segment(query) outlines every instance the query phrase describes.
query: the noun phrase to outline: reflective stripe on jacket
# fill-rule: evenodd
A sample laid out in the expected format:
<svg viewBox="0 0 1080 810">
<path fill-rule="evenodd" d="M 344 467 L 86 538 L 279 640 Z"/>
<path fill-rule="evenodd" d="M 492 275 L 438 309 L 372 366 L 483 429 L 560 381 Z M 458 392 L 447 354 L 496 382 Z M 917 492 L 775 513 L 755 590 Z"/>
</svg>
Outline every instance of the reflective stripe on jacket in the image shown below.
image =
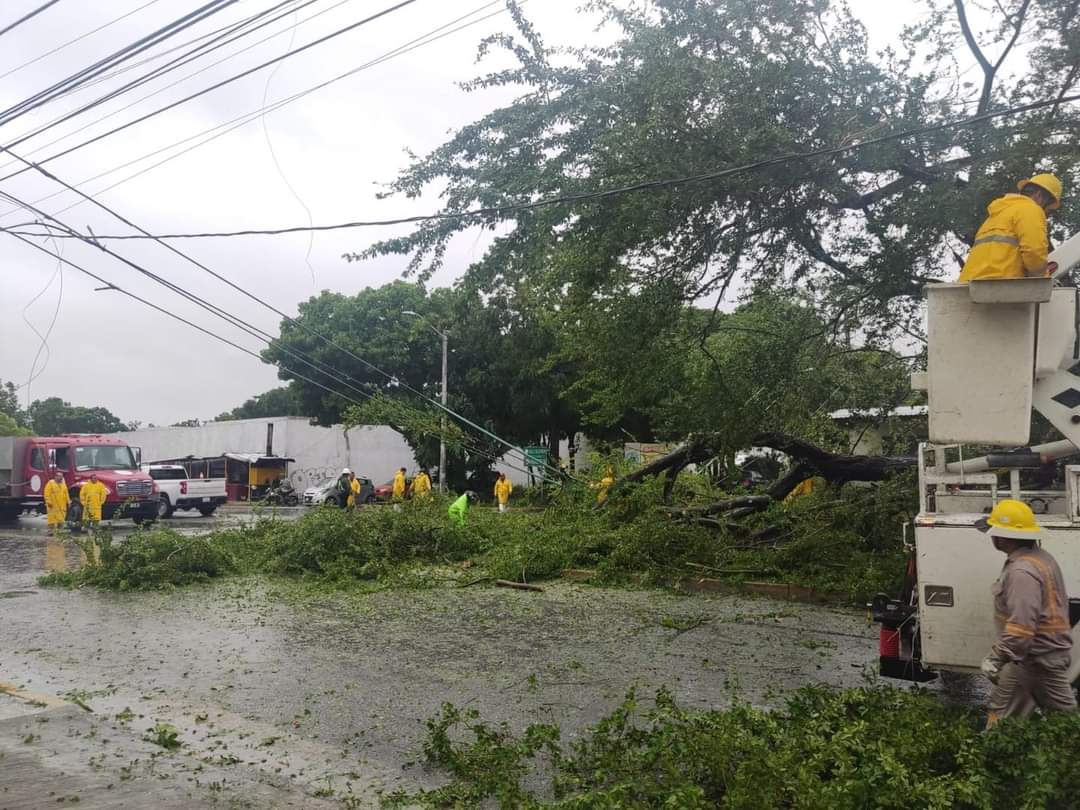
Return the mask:
<svg viewBox="0 0 1080 810">
<path fill-rule="evenodd" d="M 960 283 L 978 279 L 1001 278 L 1020 278 L 1044 273 L 1049 249 L 1045 211 L 1033 200 L 1023 194 L 1008 194 L 993 201 L 988 207 L 988 217 L 979 229 L 959 279 Z"/>
<path fill-rule="evenodd" d="M 1062 573 L 1055 559 L 1040 548 L 1021 548 L 1010 553 L 1001 574 L 993 587 L 995 614 L 999 637 L 993 649 L 996 654 L 1013 661 L 1022 661 L 1029 656 L 1037 656 L 1057 650 L 1070 650 L 1072 646 L 1069 621 L 1068 599 Z"/>
</svg>

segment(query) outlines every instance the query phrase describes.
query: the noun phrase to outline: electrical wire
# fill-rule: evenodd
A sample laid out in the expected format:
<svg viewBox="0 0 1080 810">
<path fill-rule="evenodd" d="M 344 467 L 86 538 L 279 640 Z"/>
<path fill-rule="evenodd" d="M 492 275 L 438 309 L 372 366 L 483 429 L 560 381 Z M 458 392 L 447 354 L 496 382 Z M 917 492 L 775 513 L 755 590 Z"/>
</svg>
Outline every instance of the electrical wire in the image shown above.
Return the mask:
<svg viewBox="0 0 1080 810">
<path fill-rule="evenodd" d="M 239 0 L 211 0 L 213 1 L 162 27 L 87 67 L 44 89 L 0 112 L 0 125 L 6 124 L 18 117 L 49 102 L 62 91 L 76 86 L 120 63 L 142 52 L 236 3 Z"/>
<path fill-rule="evenodd" d="M 234 29 L 252 20 L 257 15 L 253 15 L 238 22 L 233 22 L 194 37 L 180 44 L 164 49 L 144 58 L 129 63 L 94 78 L 81 85 L 80 89 L 89 88 L 153 62 L 203 41 L 228 29 Z"/>
<path fill-rule="evenodd" d="M 294 11 L 288 11 L 249 28 L 253 22 L 286 6 L 294 4 L 299 0 L 284 0 L 274 6 L 198 39 L 205 40 L 218 34 L 187 52 L 107 93 L 75 110 L 66 112 L 39 126 L 18 136 L 10 145 L 15 146 L 25 142 L 114 99 L 237 41 L 290 15 Z M 285 32 L 281 31 L 270 35 L 155 90 L 84 125 L 74 132 L 69 132 L 35 149 L 34 153 L 61 142 L 151 98 L 191 79 Z M 337 4 L 306 18 L 305 22 L 327 12 L 349 0 L 342 0 Z M 296 11 L 320 0 L 306 0 Z M 81 90 L 97 82 L 92 82 L 76 89 Z M 0 168 L 8 166 L 10 162 Z"/>
<path fill-rule="evenodd" d="M 53 243 L 58 259 L 56 269 L 44 288 L 29 301 L 22 311 L 22 320 L 40 340 L 38 349 L 34 356 L 26 382 L 16 388 L 26 388 L 26 408 L 30 407 L 30 386 L 45 370 L 51 357 L 51 351 L 48 346 L 48 339 L 54 330 L 62 304 L 64 295 L 63 256 L 63 244 L 54 238 L 49 237 Z M 29 308 L 45 294 L 57 278 L 59 278 L 58 297 L 51 321 L 44 335 L 40 333 L 27 316 Z M 43 352 L 46 356 L 39 371 L 38 362 Z"/>
<path fill-rule="evenodd" d="M 280 179 L 300 206 L 305 210 L 309 226 L 314 226 L 314 218 L 310 208 L 301 197 L 289 180 L 282 168 L 274 148 L 266 118 L 265 111 L 260 118 L 262 129 L 270 156 Z M 311 262 L 311 256 L 314 244 L 314 232 L 309 232 L 305 260 L 306 265 L 309 270 L 313 287 L 316 285 L 315 272 Z M 278 63 L 268 75 L 263 94 L 262 102 L 264 112 L 268 105 L 267 101 L 272 81 L 284 63 Z M 298 26 L 294 24 L 286 52 L 293 47 Z"/>
<path fill-rule="evenodd" d="M 308 43 L 280 56 L 273 58 L 170 103 L 58 153 L 41 163 L 48 162 L 69 154 L 156 116 L 259 71 L 269 66 L 301 53 L 390 14 L 417 1 L 418 0 L 402 0 L 396 4 Z M 10 179 L 28 170 L 23 169 L 0 178 L 0 182 Z"/>
<path fill-rule="evenodd" d="M 358 73 L 411 52 L 506 12 L 504 8 L 452 29 L 446 29 L 488 7 L 501 4 L 502 0 L 494 0 L 425 34 L 350 70 L 279 101 L 266 108 L 257 109 L 126 162 L 77 183 L 78 187 L 150 158 L 207 134 L 214 133 L 207 138 L 98 190 L 95 194 L 101 194 L 123 184 L 219 138 L 255 120 L 261 115 L 275 111 L 305 96 Z M 62 195 L 67 192 L 62 189 L 34 200 L 35 205 Z M 84 203 L 81 199 L 55 213 L 63 213 Z M 15 207 L 0 214 L 1 219 L 21 209 Z M 54 158 L 47 158 L 39 162 L 43 165 Z M 32 150 L 29 154 L 35 154 L 45 147 Z M 8 166 L 18 162 L 13 160 L 2 165 Z M 65 136 L 52 143 L 64 140 Z"/>
<path fill-rule="evenodd" d="M 7 33 L 41 13 L 57 3 L 60 0 L 49 0 L 47 2 L 24 15 L 24 16 L 0 30 L 0 36 Z"/>
<path fill-rule="evenodd" d="M 368 369 L 399 385 L 446 414 L 512 450 L 524 454 L 523 450 L 422 392 L 406 383 L 401 383 L 396 376 L 389 373 L 299 320 L 292 317 L 209 267 L 164 241 L 157 240 L 158 244 L 197 267 L 301 330 L 348 355 Z M 104 246 L 98 240 L 79 235 L 81 240 L 118 259 L 139 272 L 152 278 L 219 316 L 232 321 L 234 325 L 243 324 L 242 328 L 250 325 L 172 284 Z M 71 186 L 45 169 L 6 149 L 3 150 L 53 181 L 76 193 L 130 227 L 143 233 L 147 232 L 115 210 L 98 200 Z M 73 235 L 78 233 L 53 216 L 1 190 L 0 195 L 12 202 L 41 217 L 53 220 L 62 229 Z M 557 468 L 546 465 L 557 475 L 562 474 Z"/>
<path fill-rule="evenodd" d="M 297 0 L 282 0 L 277 5 L 259 12 L 245 19 L 224 27 L 223 32 L 209 37 L 185 53 L 116 88 L 72 111 L 68 112 L 30 133 L 20 136 L 19 140 L 25 141 L 99 106 L 121 95 L 159 78 L 262 28 L 275 22 L 292 12 L 287 12 L 278 17 L 263 21 L 249 30 L 244 30 L 254 22 L 285 6 L 292 5 Z M 80 90 L 90 86 L 87 82 L 75 89 Z M 307 0 L 306 5 L 318 0 Z M 63 95 L 74 91 L 68 90 Z"/>
<path fill-rule="evenodd" d="M 259 354 L 217 333 L 210 330 L 119 286 L 66 258 L 54 253 L 19 234 L 12 234 L 15 238 L 81 272 L 103 285 L 103 289 L 118 292 L 152 309 L 259 360 L 264 363 L 268 362 Z M 281 370 L 300 380 L 304 381 L 356 405 L 362 405 L 362 402 L 298 371 L 281 363 L 270 363 Z M 476 445 L 462 442 L 462 447 L 468 452 L 522 473 L 529 474 L 529 471 L 517 466 L 503 457 L 497 457 Z M 439 431 L 422 430 L 421 435 L 437 438 L 457 440 Z M 373 395 L 360 390 L 360 394 L 370 399 Z"/>
<path fill-rule="evenodd" d="M 112 240 L 145 240 L 214 238 L 276 235 L 398 225 L 504 215 L 558 205 L 612 198 L 635 192 L 716 180 L 795 162 L 847 153 L 893 141 L 969 126 L 996 118 L 1035 110 L 1054 105 L 1080 101 L 1080 93 L 1064 97 L 1040 101 L 944 123 L 899 132 L 839 146 L 798 153 L 791 153 L 729 168 L 675 178 L 655 179 L 609 189 L 543 198 L 526 203 L 478 208 L 460 212 L 444 212 L 391 219 L 358 221 L 310 227 L 300 226 L 271 229 L 246 229 L 233 231 L 153 234 L 121 234 L 103 235 L 96 238 Z"/>
<path fill-rule="evenodd" d="M 99 32 L 135 14 L 144 9 L 157 3 L 162 0 L 150 0 L 144 4 L 89 31 L 47 51 L 5 72 L 0 74 L 1 80 L 25 68 Z"/>
<path fill-rule="evenodd" d="M 272 347 L 276 344 L 280 343 L 280 339 L 188 291 L 123 256 L 112 251 L 96 242 L 93 238 L 77 232 L 55 218 L 10 194 L 0 191 L 0 196 L 38 215 L 53 219 L 59 228 L 66 230 L 69 235 L 77 237 L 82 241 L 97 248 L 159 284 L 167 288 L 228 323 Z M 342 373 L 318 360 L 312 362 L 301 352 L 294 351 L 285 346 L 279 345 L 281 351 L 328 378 L 351 389 L 361 396 L 370 399 L 373 395 L 335 375 Z M 276 364 L 305 381 L 310 382 L 355 404 L 362 404 L 353 398 L 297 372 L 291 368 Z M 461 444 L 467 451 L 506 464 L 505 458 L 501 460 L 489 454 L 474 441 L 461 440 Z M 400 384 L 396 376 L 387 376 L 392 384 Z M 249 350 L 243 350 L 267 363 L 261 356 Z M 27 241 L 22 235 L 12 233 L 19 239 Z M 519 448 L 510 445 L 511 449 L 521 452 Z M 408 390 L 416 391 L 407 385 L 402 385 Z M 214 334 L 207 330 L 197 327 L 208 334 Z M 239 348 L 237 343 L 225 341 Z M 106 282 L 111 288 L 120 289 Z M 61 257 L 57 256 L 60 261 L 67 261 Z M 454 413 L 448 409 L 442 408 L 448 412 Z M 74 267 L 72 262 L 66 262 Z M 353 379 L 345 375 L 348 380 Z"/>
</svg>

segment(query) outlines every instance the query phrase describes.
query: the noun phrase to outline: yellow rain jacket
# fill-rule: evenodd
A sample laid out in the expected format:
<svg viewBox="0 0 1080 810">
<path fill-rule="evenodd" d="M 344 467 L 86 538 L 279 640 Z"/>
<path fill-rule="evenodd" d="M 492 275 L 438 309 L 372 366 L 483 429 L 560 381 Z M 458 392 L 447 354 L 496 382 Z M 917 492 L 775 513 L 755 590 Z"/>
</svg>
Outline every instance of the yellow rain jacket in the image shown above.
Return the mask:
<svg viewBox="0 0 1080 810">
<path fill-rule="evenodd" d="M 429 477 L 425 472 L 421 472 L 416 475 L 413 482 L 412 489 L 414 497 L 426 497 L 431 490 L 431 482 Z"/>
<path fill-rule="evenodd" d="M 49 480 L 44 487 L 43 496 L 47 511 L 47 521 L 50 526 L 61 524 L 65 522 L 70 500 L 69 492 L 66 483 L 58 483 L 54 480 Z"/>
<path fill-rule="evenodd" d="M 507 504 L 513 489 L 511 481 L 507 478 L 497 480 L 494 486 L 494 496 L 499 504 Z"/>
<path fill-rule="evenodd" d="M 350 482 L 350 493 L 347 500 L 347 507 L 352 508 L 356 506 L 356 499 L 360 492 L 361 486 L 360 482 L 358 478 L 353 478 Z"/>
<path fill-rule="evenodd" d="M 403 500 L 406 492 L 406 479 L 405 474 L 399 471 L 395 476 L 393 480 L 392 497 L 393 499 L 398 501 Z"/>
<path fill-rule="evenodd" d="M 79 498 L 84 510 L 83 519 L 88 522 L 99 522 L 102 518 L 102 506 L 107 501 L 108 489 L 100 480 L 96 482 L 87 482 L 80 488 Z"/>
<path fill-rule="evenodd" d="M 589 484 L 590 488 L 598 489 L 597 502 L 601 504 L 605 502 L 608 496 L 608 492 L 615 480 L 612 473 L 608 472 L 599 482 L 593 482 Z"/>
<path fill-rule="evenodd" d="M 976 279 L 1015 278 L 1045 274 L 1049 246 L 1045 211 L 1033 200 L 1023 194 L 1007 194 L 991 202 L 987 209 L 989 216 L 978 230 L 974 243 L 959 278 L 959 282 L 969 282 Z"/>
</svg>

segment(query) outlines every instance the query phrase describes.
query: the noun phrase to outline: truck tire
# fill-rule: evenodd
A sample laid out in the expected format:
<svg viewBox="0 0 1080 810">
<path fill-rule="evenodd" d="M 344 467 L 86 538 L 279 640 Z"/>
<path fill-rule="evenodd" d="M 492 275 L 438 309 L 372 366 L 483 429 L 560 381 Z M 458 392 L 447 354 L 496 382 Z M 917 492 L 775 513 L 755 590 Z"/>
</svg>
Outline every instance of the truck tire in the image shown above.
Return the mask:
<svg viewBox="0 0 1080 810">
<path fill-rule="evenodd" d="M 154 523 L 157 519 L 156 515 L 154 516 L 139 515 L 132 517 L 132 521 L 136 526 L 149 525 Z"/>
<path fill-rule="evenodd" d="M 216 504 L 211 506 L 202 506 L 198 507 L 199 513 L 204 517 L 209 517 L 213 515 L 217 508 Z"/>
<path fill-rule="evenodd" d="M 170 501 L 169 497 L 165 494 L 161 494 L 157 508 L 157 518 L 162 519 L 171 517 L 175 510 Z"/>
<path fill-rule="evenodd" d="M 373 505 L 377 503 L 377 499 L 375 495 L 371 494 L 365 500 L 365 505 Z"/>
</svg>

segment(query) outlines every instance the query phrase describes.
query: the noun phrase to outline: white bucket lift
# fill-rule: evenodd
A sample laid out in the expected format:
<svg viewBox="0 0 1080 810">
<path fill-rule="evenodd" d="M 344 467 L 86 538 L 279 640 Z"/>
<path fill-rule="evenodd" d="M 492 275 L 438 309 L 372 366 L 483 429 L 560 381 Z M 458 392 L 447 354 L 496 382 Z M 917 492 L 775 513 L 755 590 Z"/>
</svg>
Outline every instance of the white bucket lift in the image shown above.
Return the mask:
<svg viewBox="0 0 1080 810">
<path fill-rule="evenodd" d="M 1078 299 L 1076 287 L 1055 287 L 1053 277 L 973 281 L 969 284 L 936 284 L 928 286 L 928 389 L 929 441 L 935 444 L 973 444 L 1015 447 L 1028 444 L 1032 407 L 1042 413 L 1067 437 L 1080 447 L 1080 341 L 1078 337 Z M 1058 247 L 1049 257 L 1059 265 L 1059 275 L 1080 262 L 1080 233 Z"/>
</svg>

